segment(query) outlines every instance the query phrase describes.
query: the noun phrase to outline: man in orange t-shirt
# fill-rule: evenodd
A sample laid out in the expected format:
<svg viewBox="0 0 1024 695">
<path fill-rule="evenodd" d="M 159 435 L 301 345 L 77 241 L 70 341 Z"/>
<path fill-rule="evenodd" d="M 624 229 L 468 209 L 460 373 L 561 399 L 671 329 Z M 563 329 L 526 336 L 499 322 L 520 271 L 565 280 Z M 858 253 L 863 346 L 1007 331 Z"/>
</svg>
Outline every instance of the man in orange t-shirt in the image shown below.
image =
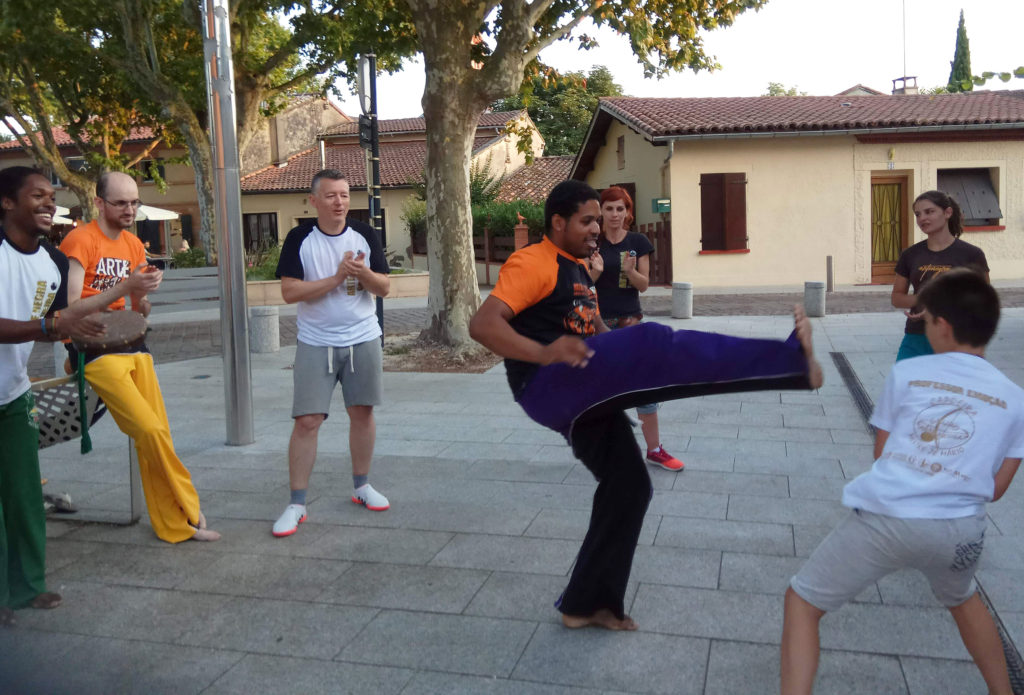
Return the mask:
<svg viewBox="0 0 1024 695">
<path fill-rule="evenodd" d="M 163 400 L 148 348 L 143 344 L 114 354 L 86 355 L 85 377 L 105 403 L 122 432 L 135 439 L 143 488 L 152 526 L 158 537 L 172 544 L 190 539 L 209 541 L 220 539 L 218 533 L 207 528 L 189 472 L 175 452 Z M 142 241 L 125 229 L 132 225 L 139 205 L 137 184 L 124 173 L 110 172 L 102 175 L 97 184 L 97 204 L 100 214 L 96 220 L 70 232 L 59 248 L 69 259 L 68 304 L 72 305 L 80 299 L 110 293 L 110 310 L 123 310 L 127 307 L 123 293 L 115 289 L 120 282 L 130 283 L 131 308 L 147 316 L 152 306 L 145 295 L 159 287 L 163 272 L 148 266 Z"/>
</svg>

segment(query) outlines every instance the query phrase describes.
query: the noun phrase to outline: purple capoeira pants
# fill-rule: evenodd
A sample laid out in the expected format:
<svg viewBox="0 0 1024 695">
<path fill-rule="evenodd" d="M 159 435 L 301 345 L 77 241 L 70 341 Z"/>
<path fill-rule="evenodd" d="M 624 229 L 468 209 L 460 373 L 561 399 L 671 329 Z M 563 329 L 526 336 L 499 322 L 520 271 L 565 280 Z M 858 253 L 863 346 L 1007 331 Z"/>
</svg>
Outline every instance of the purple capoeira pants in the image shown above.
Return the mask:
<svg viewBox="0 0 1024 695">
<path fill-rule="evenodd" d="M 566 615 L 589 616 L 605 608 L 621 619 L 624 615 L 624 597 L 635 550 L 652 490 L 647 468 L 624 410 L 638 405 L 700 395 L 755 390 L 810 389 L 806 358 L 794 334 L 785 341 L 743 338 L 693 331 L 676 331 L 657 323 L 645 323 L 586 339 L 595 354 L 584 369 L 553 364 L 539 369 L 521 394 L 519 403 L 533 420 L 566 436 L 575 454 L 598 480 L 589 526 L 567 586 L 555 606 Z"/>
</svg>

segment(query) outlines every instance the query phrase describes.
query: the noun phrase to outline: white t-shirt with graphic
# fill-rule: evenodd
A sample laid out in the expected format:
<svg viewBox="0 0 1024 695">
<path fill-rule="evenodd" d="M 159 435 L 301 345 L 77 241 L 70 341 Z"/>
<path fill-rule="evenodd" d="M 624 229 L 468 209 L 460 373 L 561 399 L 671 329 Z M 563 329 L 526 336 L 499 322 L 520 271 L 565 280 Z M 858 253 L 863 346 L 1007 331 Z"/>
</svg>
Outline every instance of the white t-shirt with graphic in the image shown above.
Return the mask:
<svg viewBox="0 0 1024 695">
<path fill-rule="evenodd" d="M 0 292 L 0 318 L 19 321 L 39 319 L 45 316 L 52 310 L 63 309 L 67 304 L 66 284 L 68 265 L 66 257 L 43 240 L 34 252 L 28 253 L 12 244 L 0 230 L 0 280 L 3 286 Z M 34 343 L 0 344 L 0 405 L 6 405 L 26 392 L 31 387 L 27 372 L 27 365 Z"/>
<path fill-rule="evenodd" d="M 994 495 L 994 477 L 1005 458 L 1024 458 L 1024 391 L 982 358 L 957 351 L 906 359 L 893 365 L 870 423 L 890 433 L 883 451 L 870 470 L 846 485 L 841 502 L 846 506 L 899 518 L 957 518 L 980 514 Z"/>
</svg>

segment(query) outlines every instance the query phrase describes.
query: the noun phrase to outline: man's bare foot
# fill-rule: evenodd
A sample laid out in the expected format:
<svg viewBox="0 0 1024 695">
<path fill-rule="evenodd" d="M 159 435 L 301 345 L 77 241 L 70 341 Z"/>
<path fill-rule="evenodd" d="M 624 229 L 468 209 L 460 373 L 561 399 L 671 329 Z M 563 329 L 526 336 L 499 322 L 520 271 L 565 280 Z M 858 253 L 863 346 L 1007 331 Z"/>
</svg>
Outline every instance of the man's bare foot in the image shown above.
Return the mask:
<svg viewBox="0 0 1024 695">
<path fill-rule="evenodd" d="M 62 601 L 61 595 L 53 592 L 45 592 L 35 596 L 29 605 L 35 609 L 52 609 L 61 605 Z"/>
<path fill-rule="evenodd" d="M 590 616 L 574 616 L 562 614 L 562 623 L 568 628 L 574 629 L 586 627 L 599 627 L 611 630 L 636 631 L 638 627 L 637 623 L 627 615 L 622 619 L 618 619 L 609 609 L 600 609 Z"/>
<path fill-rule="evenodd" d="M 205 517 L 200 510 L 198 513 L 198 529 L 207 529 L 207 522 Z"/>
<path fill-rule="evenodd" d="M 808 364 L 808 378 L 812 388 L 816 389 L 822 387 L 824 379 L 821 364 L 815 359 L 812 340 L 812 325 L 802 305 L 796 304 L 794 308 L 794 329 L 803 351 Z"/>
<path fill-rule="evenodd" d="M 191 540 L 210 542 L 216 541 L 221 538 L 221 534 L 215 531 L 203 528 L 197 528 Z"/>
</svg>

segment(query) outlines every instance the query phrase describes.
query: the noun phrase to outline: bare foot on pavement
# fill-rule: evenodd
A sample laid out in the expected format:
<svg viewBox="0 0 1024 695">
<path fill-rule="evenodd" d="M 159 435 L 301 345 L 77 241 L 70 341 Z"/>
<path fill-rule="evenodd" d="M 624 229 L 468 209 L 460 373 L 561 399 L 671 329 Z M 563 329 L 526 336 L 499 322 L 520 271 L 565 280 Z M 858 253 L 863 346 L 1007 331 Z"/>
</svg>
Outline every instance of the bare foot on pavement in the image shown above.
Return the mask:
<svg viewBox="0 0 1024 695">
<path fill-rule="evenodd" d="M 590 616 L 580 616 L 562 615 L 562 621 L 565 626 L 572 629 L 587 627 L 597 627 L 612 630 L 635 631 L 638 627 L 635 621 L 627 615 L 622 619 L 618 619 L 609 609 L 600 609 Z"/>
</svg>

